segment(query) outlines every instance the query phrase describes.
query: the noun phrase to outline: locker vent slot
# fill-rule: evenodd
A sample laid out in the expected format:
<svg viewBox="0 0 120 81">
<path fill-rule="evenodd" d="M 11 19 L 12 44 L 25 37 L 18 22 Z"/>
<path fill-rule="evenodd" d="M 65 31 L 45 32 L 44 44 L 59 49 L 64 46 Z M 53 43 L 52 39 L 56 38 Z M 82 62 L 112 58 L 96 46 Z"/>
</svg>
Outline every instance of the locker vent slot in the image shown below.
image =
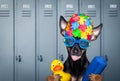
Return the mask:
<svg viewBox="0 0 120 81">
<path fill-rule="evenodd" d="M 118 10 L 109 10 L 108 12 L 108 16 L 111 17 L 118 17 Z"/>
<path fill-rule="evenodd" d="M 53 15 L 53 10 L 44 10 L 44 14 L 43 12 L 44 16 L 45 17 L 52 17 Z"/>
<path fill-rule="evenodd" d="M 90 17 L 96 17 L 96 10 L 88 10 L 87 13 Z"/>
<path fill-rule="evenodd" d="M 65 10 L 64 13 L 65 17 L 70 17 L 74 14 L 74 10 Z"/>
<path fill-rule="evenodd" d="M 32 12 L 31 14 L 32 11 L 30 10 L 22 10 L 22 17 L 31 17 Z"/>
<path fill-rule="evenodd" d="M 8 10 L 0 10 L 0 17 L 9 17 L 10 13 L 10 11 Z"/>
</svg>

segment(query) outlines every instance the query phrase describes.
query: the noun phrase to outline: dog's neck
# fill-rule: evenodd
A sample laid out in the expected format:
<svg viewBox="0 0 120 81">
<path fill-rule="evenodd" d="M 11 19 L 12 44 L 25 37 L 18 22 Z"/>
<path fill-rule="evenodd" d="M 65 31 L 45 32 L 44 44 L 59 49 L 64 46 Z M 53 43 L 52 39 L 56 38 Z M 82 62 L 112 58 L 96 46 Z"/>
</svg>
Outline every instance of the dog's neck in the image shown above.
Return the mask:
<svg viewBox="0 0 120 81">
<path fill-rule="evenodd" d="M 69 56 L 65 62 L 64 65 L 65 69 L 64 67 L 64 71 L 69 73 L 73 76 L 77 78 L 83 75 L 84 72 L 85 74 L 85 71 L 89 64 L 89 62 L 86 56 L 86 51 L 81 57 L 79 60 L 75 61 L 74 62 L 70 56 Z"/>
</svg>

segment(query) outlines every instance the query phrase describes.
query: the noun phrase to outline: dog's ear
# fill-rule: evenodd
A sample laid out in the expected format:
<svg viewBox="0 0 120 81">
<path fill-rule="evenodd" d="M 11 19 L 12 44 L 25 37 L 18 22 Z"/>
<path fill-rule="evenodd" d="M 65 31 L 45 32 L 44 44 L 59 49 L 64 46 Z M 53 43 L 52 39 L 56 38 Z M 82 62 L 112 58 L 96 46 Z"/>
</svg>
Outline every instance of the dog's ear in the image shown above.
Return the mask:
<svg viewBox="0 0 120 81">
<path fill-rule="evenodd" d="M 102 24 L 98 25 L 98 26 L 93 28 L 93 33 L 91 39 L 91 41 L 93 41 L 97 39 L 97 38 L 101 32 L 103 24 Z"/>
<path fill-rule="evenodd" d="M 65 27 L 66 29 L 67 22 L 63 16 L 60 16 L 59 27 L 60 27 L 60 31 L 61 35 L 63 35 L 64 37 L 65 33 Z"/>
</svg>

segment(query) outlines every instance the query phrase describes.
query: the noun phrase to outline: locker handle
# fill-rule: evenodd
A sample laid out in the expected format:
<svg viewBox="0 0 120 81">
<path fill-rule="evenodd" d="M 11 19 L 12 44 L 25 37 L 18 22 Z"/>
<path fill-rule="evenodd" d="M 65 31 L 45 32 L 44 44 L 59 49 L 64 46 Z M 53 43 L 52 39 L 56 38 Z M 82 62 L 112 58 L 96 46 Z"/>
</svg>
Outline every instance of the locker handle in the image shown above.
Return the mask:
<svg viewBox="0 0 120 81">
<path fill-rule="evenodd" d="M 21 55 L 17 56 L 19 57 L 19 60 L 17 61 L 21 62 L 22 58 L 21 59 Z"/>
<path fill-rule="evenodd" d="M 108 61 L 108 56 L 106 54 L 105 57 L 106 61 Z"/>
<path fill-rule="evenodd" d="M 18 56 L 16 56 L 16 61 L 18 61 Z"/>
<path fill-rule="evenodd" d="M 16 57 L 16 61 L 21 62 L 22 58 L 21 59 L 21 55 L 17 56 Z"/>
<path fill-rule="evenodd" d="M 59 57 L 59 58 L 62 62 L 64 59 L 64 57 L 62 53 Z"/>
<path fill-rule="evenodd" d="M 38 58 L 41 63 L 43 60 L 43 56 L 41 55 L 39 55 L 39 58 Z"/>
</svg>

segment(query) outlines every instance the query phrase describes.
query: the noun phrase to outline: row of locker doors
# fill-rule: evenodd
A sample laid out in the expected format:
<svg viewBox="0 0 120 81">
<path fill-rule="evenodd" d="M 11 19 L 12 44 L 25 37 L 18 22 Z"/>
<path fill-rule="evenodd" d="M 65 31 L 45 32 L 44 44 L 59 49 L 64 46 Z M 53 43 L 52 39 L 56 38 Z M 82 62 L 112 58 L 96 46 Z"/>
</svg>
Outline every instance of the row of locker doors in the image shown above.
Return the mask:
<svg viewBox="0 0 120 81">
<path fill-rule="evenodd" d="M 51 74 L 49 67 L 51 61 L 56 58 L 56 32 L 56 9 L 55 11 L 56 6 L 54 6 L 56 2 L 56 0 L 45 0 L 43 3 L 43 0 L 40 0 L 36 2 L 35 0 L 0 0 L 0 81 L 46 81 L 46 77 Z M 45 7 L 45 10 L 41 10 L 44 9 Z M 50 19 L 51 17 L 52 21 Z"/>
<path fill-rule="evenodd" d="M 93 20 L 96 27 L 101 21 L 104 25 L 103 30 L 101 36 L 95 41 L 91 43 L 91 47 L 87 50 L 87 55 L 90 61 L 94 56 L 99 55 L 105 55 L 108 60 L 108 66 L 104 73 L 104 81 L 119 81 L 120 77 L 118 71 L 119 73 L 120 64 L 117 64 L 119 59 L 118 55 L 119 53 L 119 44 L 118 44 L 120 40 L 119 33 L 118 34 L 120 27 L 119 28 L 120 14 L 120 1 L 118 0 L 110 0 L 112 1 L 104 0 L 94 0 L 90 1 L 86 0 L 75 0 L 77 1 L 71 0 L 25 0 L 0 0 L 0 81 L 46 81 L 46 77 L 51 74 L 49 67 L 50 64 L 53 59 L 58 58 L 62 59 L 64 63 L 67 56 L 67 52 L 65 47 L 63 44 L 63 38 L 59 33 L 59 16 L 61 15 L 65 17 L 67 21 L 73 13 L 79 13 L 77 12 L 87 13 Z"/>
</svg>

